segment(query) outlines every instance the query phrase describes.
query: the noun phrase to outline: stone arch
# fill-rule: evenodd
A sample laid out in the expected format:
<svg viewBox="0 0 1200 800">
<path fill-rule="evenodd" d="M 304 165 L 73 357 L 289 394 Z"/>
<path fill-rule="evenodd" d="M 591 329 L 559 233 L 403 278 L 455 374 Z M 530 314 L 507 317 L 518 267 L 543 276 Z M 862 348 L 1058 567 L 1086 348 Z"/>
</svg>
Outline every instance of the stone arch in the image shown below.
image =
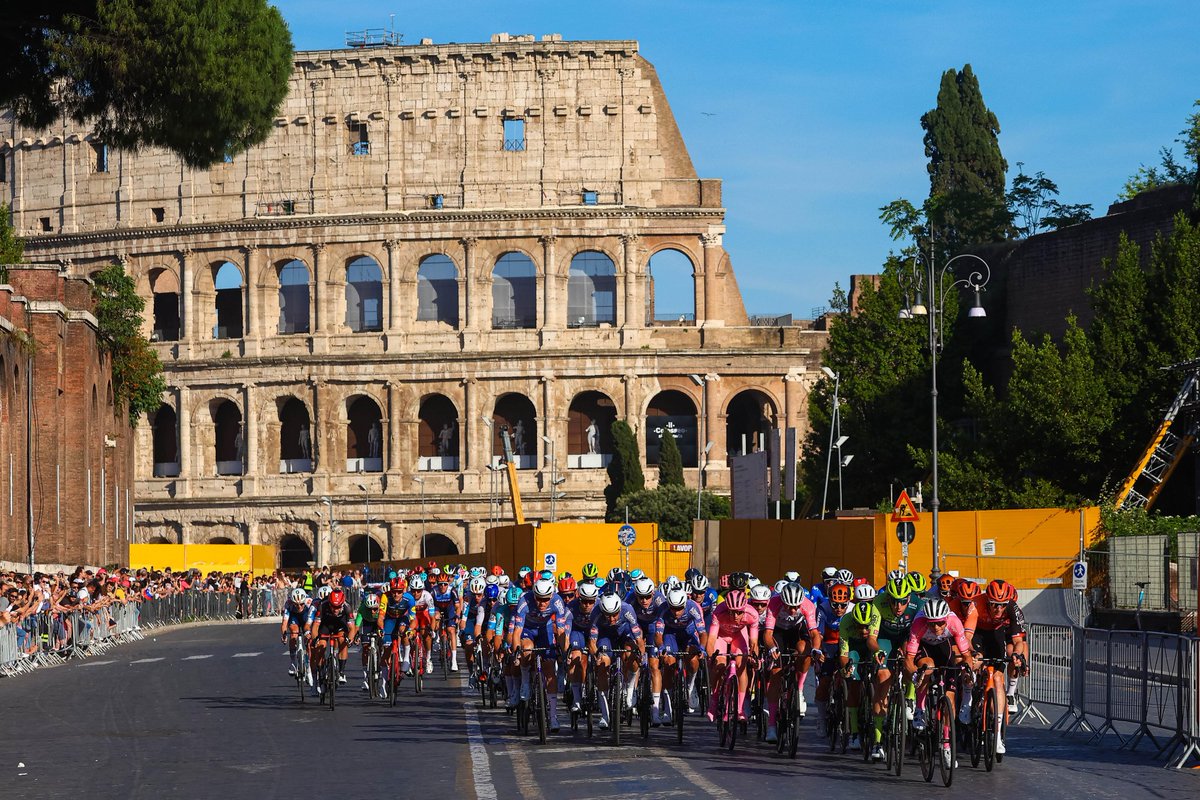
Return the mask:
<svg viewBox="0 0 1200 800">
<path fill-rule="evenodd" d="M 347 428 L 346 451 L 346 471 L 351 472 L 381 472 L 383 468 L 383 416 L 380 405 L 371 397 L 363 394 L 356 394 L 346 399 Z"/>
<path fill-rule="evenodd" d="M 313 560 L 313 551 L 308 542 L 300 536 L 295 534 L 286 534 L 279 539 L 279 550 L 280 568 L 285 570 L 290 569 L 303 569 L 309 566 Z"/>
<path fill-rule="evenodd" d="M 698 262 L 685 251 L 674 245 L 664 245 L 654 250 L 646 260 L 646 287 L 645 296 L 647 325 L 693 325 L 696 319 L 696 281 L 700 279 Z M 660 273 L 655 274 L 656 265 Z"/>
<path fill-rule="evenodd" d="M 239 339 L 243 337 L 245 320 L 246 281 L 241 267 L 232 261 L 226 260 L 210 263 L 208 271 L 214 293 L 212 339 Z"/>
<path fill-rule="evenodd" d="M 384 549 L 371 535 L 361 534 L 352 536 L 348 540 L 349 552 L 348 562 L 355 564 L 362 564 L 380 561 L 384 559 Z"/>
<path fill-rule="evenodd" d="M 533 249 L 515 243 L 511 240 L 481 240 L 475 245 L 473 262 L 475 266 L 476 274 L 472 277 L 477 281 L 490 282 L 493 278 L 495 264 L 506 255 L 513 254 L 525 257 L 533 264 L 537 278 L 541 279 L 544 273 L 543 254 L 540 247 Z"/>
<path fill-rule="evenodd" d="M 724 415 L 726 422 L 726 454 L 731 457 L 765 449 L 765 438 L 777 423 L 779 415 L 777 403 L 771 394 L 759 388 L 752 387 L 743 389 L 730 397 L 725 406 Z"/>
<path fill-rule="evenodd" d="M 425 396 L 421 399 L 418 412 L 418 455 L 419 469 L 423 471 L 457 471 L 461 446 L 460 439 L 459 413 L 453 401 L 444 394 L 434 393 Z"/>
<path fill-rule="evenodd" d="M 214 429 L 214 457 L 217 475 L 242 475 L 245 446 L 241 412 L 237 402 L 228 399 L 218 398 L 209 401 L 209 410 Z"/>
<path fill-rule="evenodd" d="M 498 397 L 493 407 L 492 420 L 492 461 L 497 464 L 504 454 L 502 434 L 506 429 L 509 433 L 514 455 L 514 464 L 519 469 L 535 469 L 537 465 L 538 440 L 537 413 L 534 403 L 522 393 L 510 392 Z"/>
<path fill-rule="evenodd" d="M 275 398 L 279 429 L 278 444 L 279 473 L 311 472 L 313 466 L 312 451 L 311 418 L 307 404 L 292 394 Z"/>
<path fill-rule="evenodd" d="M 424 255 L 419 261 L 416 278 L 417 321 L 443 323 L 457 329 L 459 325 L 459 269 L 453 258 L 443 252 Z"/>
<path fill-rule="evenodd" d="M 345 260 L 343 275 L 345 307 L 345 325 L 353 332 L 382 332 L 384 315 L 383 288 L 385 271 L 378 260 L 369 255 L 358 255 Z"/>
<path fill-rule="evenodd" d="M 647 465 L 658 464 L 658 454 L 661 437 L 669 432 L 675 436 L 685 468 L 697 466 L 698 436 L 697 404 L 689 394 L 676 388 L 659 391 L 647 404 L 644 443 Z"/>
<path fill-rule="evenodd" d="M 539 277 L 536 262 L 522 251 L 509 250 L 496 259 L 491 273 L 492 291 L 492 329 L 528 329 L 537 327 L 538 283 Z"/>
<path fill-rule="evenodd" d="M 589 468 L 606 467 L 611 460 L 613 451 L 611 426 L 617 417 L 616 403 L 605 393 L 594 389 L 578 392 L 571 401 L 568 412 L 567 439 L 568 468 Z M 594 433 L 588 430 L 594 424 Z"/>
<path fill-rule="evenodd" d="M 591 249 L 577 252 L 572 256 L 568 270 L 567 291 L 567 326 L 575 328 L 616 324 L 617 294 L 617 271 L 615 263 L 611 257 L 602 251 Z"/>
<path fill-rule="evenodd" d="M 231 545 L 236 543 L 233 539 L 227 536 L 215 536 L 208 539 L 207 544 L 222 545 Z"/>
<path fill-rule="evenodd" d="M 448 535 L 437 532 L 425 534 L 419 542 L 421 546 L 418 553 L 422 558 L 438 558 L 450 555 L 456 555 L 460 553 L 457 543 Z"/>
<path fill-rule="evenodd" d="M 277 286 L 278 310 L 277 334 L 284 335 L 310 332 L 311 296 L 312 275 L 309 266 L 304 260 L 296 258 L 277 259 L 272 270 Z"/>
<path fill-rule="evenodd" d="M 172 542 L 166 537 L 161 535 L 157 535 L 151 537 L 148 542 L 150 544 L 175 544 Z"/>
<path fill-rule="evenodd" d="M 151 329 L 150 337 L 152 341 L 177 341 L 180 337 L 180 316 L 181 298 L 179 278 L 173 269 L 163 266 L 154 266 L 146 274 L 146 278 L 149 297 Z"/>
<path fill-rule="evenodd" d="M 177 477 L 180 473 L 178 418 L 173 407 L 163 403 L 151 418 L 153 477 Z"/>
</svg>

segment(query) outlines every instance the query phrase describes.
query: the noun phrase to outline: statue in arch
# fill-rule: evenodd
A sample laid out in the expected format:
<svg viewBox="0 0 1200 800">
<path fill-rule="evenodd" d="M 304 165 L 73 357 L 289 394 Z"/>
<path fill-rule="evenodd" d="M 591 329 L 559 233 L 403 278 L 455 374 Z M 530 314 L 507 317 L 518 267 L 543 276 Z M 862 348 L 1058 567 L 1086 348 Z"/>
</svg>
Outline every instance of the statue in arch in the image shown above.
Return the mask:
<svg viewBox="0 0 1200 800">
<path fill-rule="evenodd" d="M 599 451 L 599 431 L 595 418 L 589 418 L 589 423 L 585 430 L 586 434 L 587 448 L 588 454 L 597 454 Z"/>
<path fill-rule="evenodd" d="M 523 420 L 518 420 L 513 429 L 513 445 L 514 455 L 524 455 L 525 445 L 525 430 Z"/>
<path fill-rule="evenodd" d="M 379 422 L 375 422 L 371 426 L 368 432 L 368 452 L 370 458 L 379 458 L 381 449 L 381 427 Z"/>
<path fill-rule="evenodd" d="M 451 453 L 454 430 L 453 423 L 448 422 L 444 423 L 437 435 L 438 443 L 438 453 L 440 457 L 449 457 Z"/>
<path fill-rule="evenodd" d="M 298 435 L 298 447 L 304 459 L 311 459 L 311 437 L 310 430 L 308 425 L 302 425 L 299 430 Z"/>
</svg>

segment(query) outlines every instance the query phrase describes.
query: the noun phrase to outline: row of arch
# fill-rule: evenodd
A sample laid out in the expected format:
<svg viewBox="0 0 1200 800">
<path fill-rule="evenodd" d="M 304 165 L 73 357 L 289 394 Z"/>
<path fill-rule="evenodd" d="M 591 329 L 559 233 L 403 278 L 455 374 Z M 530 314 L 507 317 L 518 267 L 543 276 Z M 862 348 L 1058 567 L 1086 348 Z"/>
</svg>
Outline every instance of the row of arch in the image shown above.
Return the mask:
<svg viewBox="0 0 1200 800">
<path fill-rule="evenodd" d="M 567 416 L 566 467 L 593 468 L 606 466 L 613 451 L 611 426 L 618 416 L 615 402 L 603 392 L 590 390 L 577 394 L 570 403 Z M 655 395 L 646 406 L 642 446 L 648 464 L 656 464 L 662 436 L 671 435 L 676 439 L 685 466 L 696 467 L 701 448 L 697 406 L 690 396 L 678 390 L 664 390 Z M 539 416 L 533 402 L 523 394 L 512 392 L 497 397 L 489 420 L 490 458 L 496 464 L 505 455 L 505 433 L 517 468 L 534 469 L 539 466 Z M 435 393 L 421 399 L 417 415 L 418 469 L 430 471 L 458 471 L 462 447 L 459 411 L 449 397 Z M 384 413 L 373 397 L 356 393 L 345 400 L 345 467 L 347 472 L 380 472 L 384 470 Z M 727 453 L 733 455 L 760 449 L 767 431 L 776 424 L 777 410 L 774 401 L 764 392 L 748 388 L 734 395 L 725 407 Z M 280 473 L 311 472 L 317 462 L 308 404 L 292 394 L 275 398 Z M 245 426 L 241 408 L 233 399 L 217 398 L 209 401 L 204 419 L 213 426 L 212 447 L 217 474 L 240 475 L 245 469 Z M 151 418 L 155 477 L 173 477 L 180 474 L 178 415 L 172 406 L 164 403 Z"/>
<path fill-rule="evenodd" d="M 281 569 L 304 569 L 313 562 L 313 551 L 308 541 L 296 534 L 287 534 L 278 541 L 279 565 Z M 355 564 L 381 561 L 387 556 L 382 544 L 369 534 L 357 534 L 349 537 L 347 541 L 349 562 Z M 416 549 L 425 557 L 436 558 L 457 555 L 461 552 L 453 539 L 442 533 L 433 532 L 424 534 Z M 228 536 L 213 536 L 206 539 L 205 544 L 229 545 L 241 543 Z M 149 544 L 176 544 L 166 536 L 157 535 L 149 539 Z"/>
<path fill-rule="evenodd" d="M 584 250 L 571 256 L 567 278 L 566 318 L 568 327 L 585 328 L 617 324 L 617 268 L 609 254 L 596 250 Z M 501 254 L 490 268 L 492 329 L 536 328 L 537 324 L 539 270 L 527 253 L 514 250 Z M 651 290 L 647 295 L 647 325 L 659 317 L 694 318 L 694 264 L 682 251 L 669 249 L 656 252 L 648 264 Z M 416 272 L 416 322 L 438 323 L 459 329 L 461 273 L 458 264 L 446 253 L 432 253 L 420 259 Z M 383 331 L 384 325 L 384 271 L 378 261 L 366 254 L 347 259 L 344 272 L 345 326 L 354 333 Z M 279 335 L 304 334 L 312 332 L 313 278 L 308 264 L 300 258 L 276 260 L 268 274 L 275 276 L 278 307 L 274 331 Z M 246 331 L 246 280 L 240 265 L 226 259 L 207 266 L 214 290 L 212 339 L 242 339 Z M 172 269 L 157 266 L 148 272 L 152 318 L 152 340 L 177 341 L 183 333 L 180 282 Z M 665 309 L 665 317 L 656 309 Z"/>
</svg>

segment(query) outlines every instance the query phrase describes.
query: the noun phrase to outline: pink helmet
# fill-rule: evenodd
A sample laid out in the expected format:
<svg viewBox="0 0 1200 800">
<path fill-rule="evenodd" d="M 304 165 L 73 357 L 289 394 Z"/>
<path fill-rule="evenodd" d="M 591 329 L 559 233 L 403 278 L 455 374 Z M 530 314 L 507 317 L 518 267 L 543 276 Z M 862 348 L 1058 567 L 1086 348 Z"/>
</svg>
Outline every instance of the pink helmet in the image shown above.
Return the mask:
<svg viewBox="0 0 1200 800">
<path fill-rule="evenodd" d="M 727 608 L 731 611 L 737 611 L 744 610 L 747 603 L 746 596 L 743 591 L 734 589 L 726 595 L 725 601 Z"/>
</svg>

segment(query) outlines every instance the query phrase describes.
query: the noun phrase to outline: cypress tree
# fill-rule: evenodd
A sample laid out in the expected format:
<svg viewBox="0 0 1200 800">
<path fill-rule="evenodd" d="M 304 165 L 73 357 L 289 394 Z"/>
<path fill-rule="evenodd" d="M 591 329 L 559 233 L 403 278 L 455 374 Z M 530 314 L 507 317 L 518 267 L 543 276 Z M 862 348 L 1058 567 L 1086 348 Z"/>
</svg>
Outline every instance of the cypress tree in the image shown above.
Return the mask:
<svg viewBox="0 0 1200 800">
<path fill-rule="evenodd" d="M 664 428 L 663 433 L 660 438 L 659 461 L 658 467 L 659 471 L 659 486 L 684 486 L 684 480 L 681 454 L 674 436 Z"/>
<path fill-rule="evenodd" d="M 615 420 L 610 428 L 613 441 L 613 457 L 608 466 L 609 486 L 605 488 L 606 514 L 608 519 L 616 521 L 620 519 L 616 500 L 624 494 L 642 491 L 646 486 L 640 463 L 640 455 L 635 435 L 627 422 L 623 420 Z"/>
</svg>

